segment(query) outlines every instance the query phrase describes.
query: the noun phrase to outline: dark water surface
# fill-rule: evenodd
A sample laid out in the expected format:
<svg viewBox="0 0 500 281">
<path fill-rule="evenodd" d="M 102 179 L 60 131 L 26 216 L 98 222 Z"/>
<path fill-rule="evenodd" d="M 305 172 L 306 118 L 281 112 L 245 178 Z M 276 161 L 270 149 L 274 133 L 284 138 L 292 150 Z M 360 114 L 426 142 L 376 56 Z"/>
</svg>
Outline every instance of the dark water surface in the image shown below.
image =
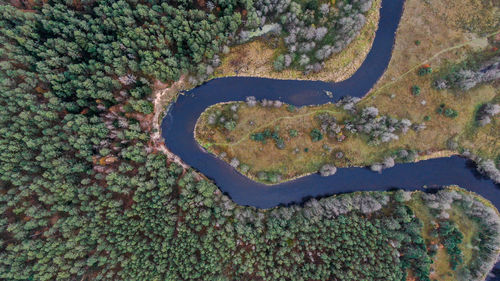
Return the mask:
<svg viewBox="0 0 500 281">
<path fill-rule="evenodd" d="M 296 106 L 314 105 L 337 101 L 345 95 L 362 97 L 370 90 L 384 72 L 390 60 L 396 31 L 403 9 L 404 0 L 382 0 L 379 25 L 372 48 L 359 70 L 347 80 L 337 83 L 329 83 L 317 81 L 278 80 L 259 78 L 235 77 L 214 79 L 180 96 L 170 108 L 162 123 L 162 135 L 168 148 L 185 162 L 214 181 L 218 187 L 238 204 L 265 208 L 302 202 L 308 198 L 358 191 L 388 190 L 398 188 L 409 190 L 425 190 L 424 186 L 437 186 L 455 184 L 477 193 L 491 201 L 496 207 L 500 209 L 500 187 L 477 173 L 472 163 L 461 157 L 441 158 L 406 164 L 398 164 L 393 168 L 384 170 L 380 175 L 365 168 L 340 168 L 335 175 L 328 177 L 321 177 L 315 174 L 277 185 L 268 186 L 252 181 L 239 173 L 225 162 L 208 153 L 195 141 L 193 132 L 197 119 L 206 108 L 217 103 L 231 101 L 242 101 L 248 96 L 254 96 L 258 99 L 277 99 Z M 334 98 L 330 99 L 324 94 L 323 90 L 333 91 Z"/>
</svg>

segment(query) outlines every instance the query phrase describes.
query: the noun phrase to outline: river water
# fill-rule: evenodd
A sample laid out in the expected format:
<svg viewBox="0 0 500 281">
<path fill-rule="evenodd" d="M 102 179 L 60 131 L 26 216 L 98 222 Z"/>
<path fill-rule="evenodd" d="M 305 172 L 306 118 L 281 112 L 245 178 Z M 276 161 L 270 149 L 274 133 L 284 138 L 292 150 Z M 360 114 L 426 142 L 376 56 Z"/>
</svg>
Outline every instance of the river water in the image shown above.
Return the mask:
<svg viewBox="0 0 500 281">
<path fill-rule="evenodd" d="M 373 45 L 364 62 L 354 75 L 344 81 L 337 83 L 329 83 L 318 81 L 277 80 L 264 78 L 232 77 L 215 79 L 181 95 L 171 107 L 162 122 L 162 135 L 168 148 L 186 163 L 213 180 L 218 187 L 238 204 L 263 208 L 300 203 L 309 198 L 356 191 L 378 191 L 398 188 L 408 190 L 425 190 L 430 187 L 454 184 L 477 193 L 491 201 L 500 210 L 500 186 L 477 173 L 473 163 L 461 157 L 437 158 L 416 163 L 398 164 L 392 168 L 384 170 L 381 174 L 373 172 L 366 168 L 340 168 L 334 176 L 324 177 L 314 174 L 273 186 L 264 185 L 253 181 L 239 173 L 225 162 L 208 153 L 195 141 L 193 132 L 197 119 L 206 108 L 217 103 L 231 101 L 243 101 L 248 96 L 254 96 L 258 99 L 266 99 L 279 100 L 296 106 L 315 105 L 336 101 L 345 96 L 363 97 L 373 86 L 384 72 L 390 60 L 397 27 L 402 13 L 404 0 L 382 0 L 379 25 Z M 333 92 L 334 97 L 330 98 L 324 94 L 324 89 Z"/>
</svg>

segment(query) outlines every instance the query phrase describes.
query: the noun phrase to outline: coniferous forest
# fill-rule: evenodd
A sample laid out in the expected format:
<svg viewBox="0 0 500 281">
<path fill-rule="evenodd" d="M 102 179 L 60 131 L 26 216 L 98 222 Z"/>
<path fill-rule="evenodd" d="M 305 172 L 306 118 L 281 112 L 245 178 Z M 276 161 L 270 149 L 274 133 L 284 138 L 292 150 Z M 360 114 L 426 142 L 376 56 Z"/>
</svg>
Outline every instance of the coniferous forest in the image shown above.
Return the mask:
<svg viewBox="0 0 500 281">
<path fill-rule="evenodd" d="M 167 160 L 166 156 L 151 145 L 152 87 L 157 79 L 167 84 L 188 73 L 195 81 L 202 82 L 219 63 L 219 56 L 223 49 L 241 39 L 241 32 L 258 26 L 261 20 L 263 1 L 242 0 L 188 1 L 87 0 L 73 1 L 15 1 L 0 5 L 0 256 L 0 280 L 404 280 L 410 276 L 419 280 L 429 280 L 431 253 L 422 236 L 422 223 L 405 202 L 418 199 L 436 204 L 437 200 L 406 192 L 366 193 L 344 195 L 309 201 L 302 206 L 276 207 L 269 211 L 236 205 L 212 183 L 195 173 Z M 498 216 L 471 196 L 460 191 L 452 203 L 461 208 L 475 210 L 468 213 L 480 225 L 486 226 L 475 241 L 479 260 L 475 263 L 461 264 L 459 248 L 460 236 L 452 223 L 437 233 L 453 253 L 453 262 L 465 280 L 480 279 L 485 273 L 482 265 L 495 259 L 498 249 Z M 277 64 L 311 69 L 304 53 L 290 62 L 282 56 Z M 307 4 L 317 1 L 294 1 L 292 13 L 301 2 L 306 15 L 313 10 L 329 11 L 329 6 Z M 342 13 L 366 11 L 364 1 L 353 1 L 351 10 L 339 1 Z M 344 25 L 336 36 L 356 34 L 346 30 Z M 321 60 L 334 47 L 329 47 L 318 53 Z M 314 16 L 298 16 L 313 25 Z M 314 46 L 307 50 L 312 54 L 320 49 Z M 436 220 L 447 220 L 436 213 Z M 442 194 L 456 192 L 446 189 Z"/>
</svg>

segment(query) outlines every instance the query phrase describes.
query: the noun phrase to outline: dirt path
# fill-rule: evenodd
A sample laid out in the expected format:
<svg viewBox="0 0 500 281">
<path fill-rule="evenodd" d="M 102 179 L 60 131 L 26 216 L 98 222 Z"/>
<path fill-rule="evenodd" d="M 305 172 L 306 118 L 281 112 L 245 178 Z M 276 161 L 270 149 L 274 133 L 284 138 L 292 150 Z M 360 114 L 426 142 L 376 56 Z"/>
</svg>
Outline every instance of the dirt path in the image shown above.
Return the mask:
<svg viewBox="0 0 500 281">
<path fill-rule="evenodd" d="M 290 116 L 284 116 L 276 118 L 256 128 L 255 128 L 240 138 L 238 141 L 230 143 L 206 143 L 207 147 L 214 146 L 212 145 L 225 146 L 235 146 L 240 144 L 241 142 L 250 137 L 251 134 L 261 130 L 272 125 L 273 124 L 281 120 L 290 119 L 292 119 L 304 117 L 312 115 L 316 113 L 320 113 L 325 112 L 334 114 L 339 113 L 338 111 L 334 111 L 330 110 L 320 109 L 321 110 L 316 110 L 306 113 L 298 115 Z M 195 126 L 195 130 L 196 132 L 196 128 Z M 196 140 L 196 136 L 195 134 L 195 138 Z"/>
<path fill-rule="evenodd" d="M 367 101 L 369 97 L 373 97 L 378 93 L 385 88 L 390 86 L 398 82 L 404 77 L 418 68 L 423 65 L 430 62 L 438 57 L 443 54 L 450 51 L 461 48 L 468 45 L 480 44 L 482 40 L 486 39 L 493 36 L 500 34 L 500 30 L 480 38 L 476 38 L 460 44 L 444 49 L 436 53 L 431 57 L 427 59 L 422 61 L 414 66 L 404 73 L 397 77 L 392 81 L 385 84 L 373 91 L 369 93 L 363 97 L 359 104 L 361 104 L 366 101 Z"/>
</svg>

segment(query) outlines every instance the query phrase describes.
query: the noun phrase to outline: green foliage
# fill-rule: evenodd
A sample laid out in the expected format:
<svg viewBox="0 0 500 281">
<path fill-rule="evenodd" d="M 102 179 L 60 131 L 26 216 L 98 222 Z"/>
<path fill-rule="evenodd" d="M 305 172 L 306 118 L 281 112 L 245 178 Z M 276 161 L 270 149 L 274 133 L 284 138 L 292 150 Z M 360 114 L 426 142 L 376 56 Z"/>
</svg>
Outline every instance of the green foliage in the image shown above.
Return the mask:
<svg viewBox="0 0 500 281">
<path fill-rule="evenodd" d="M 280 136 L 278 130 L 276 130 L 280 128 L 276 128 L 273 132 L 269 129 L 265 129 L 264 131 L 252 134 L 250 137 L 252 140 L 260 142 L 264 144 L 268 143 L 267 142 L 267 139 L 273 139 L 277 148 L 280 149 L 284 149 L 285 147 L 284 139 Z"/>
<path fill-rule="evenodd" d="M 311 129 L 310 136 L 312 141 L 315 142 L 319 141 L 323 139 L 323 135 L 319 129 L 315 128 L 312 131 Z"/>
<path fill-rule="evenodd" d="M 257 177 L 260 181 L 264 182 L 268 182 L 273 184 L 277 183 L 281 181 L 281 176 L 279 173 L 275 172 L 268 172 L 262 171 L 257 173 Z"/>
<path fill-rule="evenodd" d="M 457 267 L 457 266 L 463 263 L 463 256 L 461 251 L 458 245 L 462 243 L 463 238 L 463 234 L 459 231 L 455 223 L 451 221 L 442 221 L 439 225 L 438 231 L 441 241 L 450 257 L 450 266 L 454 271 Z"/>
<path fill-rule="evenodd" d="M 413 95 L 418 96 L 419 96 L 421 92 L 421 88 L 417 85 L 413 85 L 411 88 L 411 91 Z"/>
<path fill-rule="evenodd" d="M 233 131 L 234 130 L 236 126 L 236 122 L 234 121 L 228 121 L 224 123 L 224 128 L 225 128 L 230 131 Z"/>
<path fill-rule="evenodd" d="M 272 134 L 273 135 L 270 129 L 265 129 L 264 131 L 252 134 L 251 134 L 250 138 L 255 141 L 261 142 L 265 144 L 266 143 L 266 139 L 272 138 Z"/>
<path fill-rule="evenodd" d="M 132 108 L 136 111 L 144 114 L 148 114 L 153 113 L 154 107 L 152 103 L 148 101 L 142 100 L 138 101 L 133 101 L 132 104 Z"/>
<path fill-rule="evenodd" d="M 298 136 L 298 131 L 294 129 L 290 129 L 289 132 L 289 136 L 293 138 Z"/>
<path fill-rule="evenodd" d="M 198 76 L 206 74 L 208 63 L 240 26 L 242 9 L 252 12 L 252 1 L 214 1 L 214 12 L 194 1 L 49 1 L 32 10 L 21 10 L 9 5 L 1 5 L 0 34 L 1 45 L 0 80 L 0 223 L 0 280 L 247 280 L 251 279 L 274 280 L 403 280 L 407 267 L 423 277 L 428 270 L 428 258 L 421 250 L 420 224 L 402 203 L 392 202 L 385 209 L 367 216 L 352 208 L 352 197 L 339 195 L 339 204 L 280 207 L 265 211 L 236 205 L 207 180 L 198 180 L 196 174 L 168 161 L 166 156 L 152 147 L 144 114 L 151 113 L 150 93 L 155 79 L 175 82 L 183 72 Z M 229 107 L 218 115 L 228 114 L 218 127 L 236 120 L 235 111 Z M 278 143 L 279 135 L 267 130 L 254 137 L 260 142 L 270 137 Z M 275 172 L 262 175 L 271 182 L 279 182 L 281 176 Z"/>
<path fill-rule="evenodd" d="M 275 60 L 273 64 L 274 70 L 278 71 L 282 71 L 285 67 L 285 62 L 284 55 L 282 54 L 280 54 Z"/>
<path fill-rule="evenodd" d="M 432 72 L 432 68 L 429 66 L 424 66 L 420 68 L 419 67 L 418 74 L 420 76 L 424 76 L 428 74 L 431 74 Z"/>
<path fill-rule="evenodd" d="M 456 118 L 458 116 L 458 112 L 455 110 L 451 108 L 446 108 L 444 112 L 444 115 L 447 117 L 452 118 Z"/>
<path fill-rule="evenodd" d="M 447 117 L 451 118 L 455 118 L 458 116 L 458 112 L 455 110 L 451 108 L 445 106 L 447 105 L 444 104 L 440 104 L 440 106 L 436 109 L 436 113 L 437 113 L 441 115 L 445 115 Z"/>
<path fill-rule="evenodd" d="M 220 130 L 224 130 L 233 131 L 236 127 L 237 123 L 239 119 L 238 112 L 240 104 L 234 103 L 236 104 L 229 104 L 225 105 L 222 109 L 212 110 L 208 115 L 208 124 Z"/>
<path fill-rule="evenodd" d="M 440 106 L 436 109 L 436 113 L 441 114 L 443 114 L 445 109 L 445 104 L 440 104 Z"/>
</svg>

